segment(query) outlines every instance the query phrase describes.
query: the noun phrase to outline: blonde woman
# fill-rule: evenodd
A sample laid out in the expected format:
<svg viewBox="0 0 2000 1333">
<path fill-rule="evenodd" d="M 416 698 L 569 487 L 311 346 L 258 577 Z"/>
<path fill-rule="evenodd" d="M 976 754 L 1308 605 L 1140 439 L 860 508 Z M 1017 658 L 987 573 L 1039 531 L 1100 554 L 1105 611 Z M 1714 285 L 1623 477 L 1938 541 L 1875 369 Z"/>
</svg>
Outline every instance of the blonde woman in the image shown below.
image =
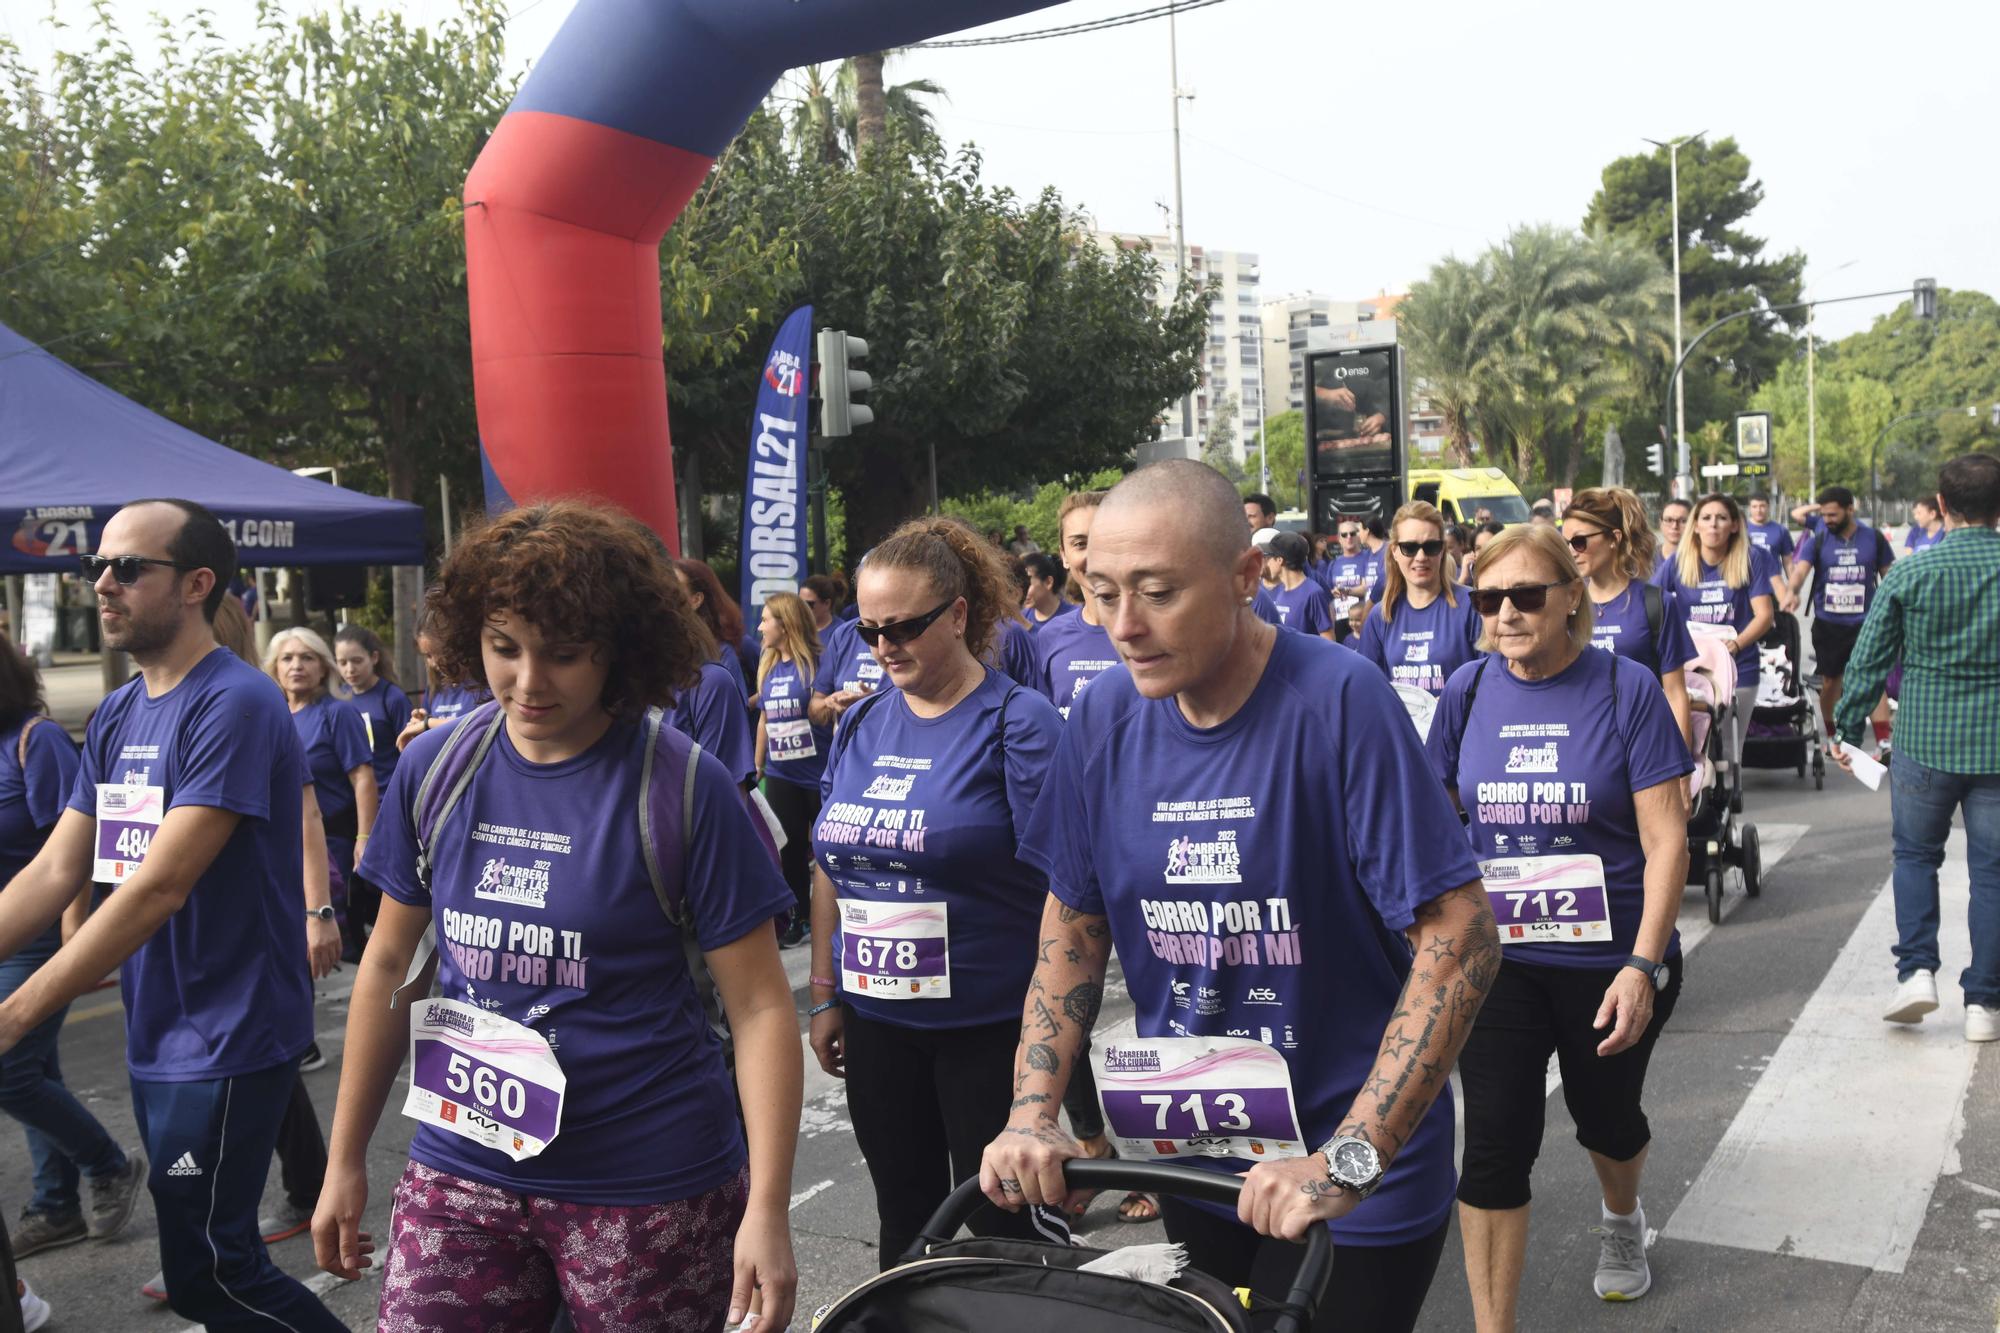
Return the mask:
<svg viewBox="0 0 2000 1333">
<path fill-rule="evenodd" d="M 1477 657 L 1480 623 L 1469 599 L 1446 576 L 1445 524 L 1438 509 L 1418 500 L 1399 508 L 1391 525 L 1390 558 L 1379 603 L 1369 613 L 1360 631 L 1359 652 L 1385 674 L 1392 684 L 1418 687 L 1436 698 L 1456 668 Z"/>
<path fill-rule="evenodd" d="M 1639 497 L 1625 488 L 1609 487 L 1580 490 L 1566 509 L 1560 527 L 1578 570 L 1588 585 L 1594 613 L 1593 645 L 1629 659 L 1657 676 L 1682 734 L 1691 744 L 1690 713 L 1684 669 L 1697 656 L 1686 625 L 1687 614 L 1675 595 L 1649 582 L 1656 565 L 1656 542 Z"/>
<path fill-rule="evenodd" d="M 778 593 L 766 599 L 757 631 L 762 645 L 752 706 L 758 710 L 755 740 L 756 769 L 764 784 L 764 793 L 788 839 L 781 853 L 781 869 L 798 902 L 780 942 L 785 947 L 795 947 L 806 938 L 811 906 L 811 830 L 821 806 L 820 785 L 833 728 L 814 724 L 807 713 L 821 648 L 811 608 L 795 593 Z"/>
<path fill-rule="evenodd" d="M 344 880 L 349 879 L 373 827 L 380 800 L 366 726 L 358 709 L 332 692 L 332 682 L 337 679 L 334 655 L 323 637 L 311 629 L 296 627 L 280 631 L 270 642 L 263 667 L 285 692 L 325 824 L 328 848 Z M 354 952 L 360 941 L 349 938 L 349 952 Z"/>
<path fill-rule="evenodd" d="M 1738 721 L 1729 729 L 1730 763 L 1740 765 L 1742 732 L 1755 702 L 1760 673 L 1757 643 L 1771 628 L 1776 617 L 1772 580 L 1779 573 L 1772 555 L 1748 541 L 1746 522 L 1733 496 L 1716 493 L 1702 497 L 1693 510 L 1692 531 L 1682 540 L 1656 581 L 1666 590 L 1676 595 L 1689 621 L 1729 626 L 1734 632 L 1725 645 L 1736 659 L 1737 679 L 1733 707 Z"/>
</svg>

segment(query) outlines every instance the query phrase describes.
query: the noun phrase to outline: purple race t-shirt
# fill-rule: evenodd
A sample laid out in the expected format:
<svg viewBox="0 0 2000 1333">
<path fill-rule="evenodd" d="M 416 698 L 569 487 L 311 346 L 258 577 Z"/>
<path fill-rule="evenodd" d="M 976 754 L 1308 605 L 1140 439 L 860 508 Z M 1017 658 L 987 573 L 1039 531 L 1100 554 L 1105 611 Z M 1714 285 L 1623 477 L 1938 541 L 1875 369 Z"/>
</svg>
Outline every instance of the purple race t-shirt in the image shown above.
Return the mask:
<svg viewBox="0 0 2000 1333">
<path fill-rule="evenodd" d="M 355 793 L 348 773 L 364 765 L 372 766 L 374 757 L 361 713 L 349 702 L 324 695 L 292 713 L 293 724 L 306 757 L 321 815 L 331 821 L 355 808 Z"/>
<path fill-rule="evenodd" d="M 1545 680 L 1522 681 L 1496 656 L 1462 668 L 1449 680 L 1426 745 L 1439 778 L 1460 797 L 1473 850 L 1481 859 L 1593 854 L 1602 860 L 1611 938 L 1604 941 L 1508 943 L 1505 921 L 1501 927 L 1505 959 L 1572 969 L 1614 969 L 1632 952 L 1643 910 L 1645 861 L 1632 794 L 1692 772 L 1692 759 L 1655 675 L 1625 666 L 1614 671 L 1615 654 L 1583 651 L 1567 669 Z M 1476 672 L 1480 677 L 1469 719 L 1465 700 Z M 1668 943 L 1668 958 L 1680 951 L 1677 930 Z"/>
<path fill-rule="evenodd" d="M 1745 526 L 1747 534 L 1752 544 L 1771 553 L 1774 558 L 1782 563 L 1793 554 L 1795 547 L 1789 530 L 1783 523 L 1772 521 L 1761 523 L 1745 520 Z"/>
<path fill-rule="evenodd" d="M 813 834 L 813 854 L 843 901 L 945 906 L 949 997 L 894 999 L 843 993 L 845 1003 L 871 1019 L 900 1026 L 938 1030 L 1018 1019 L 1036 959 L 1036 936 L 1047 889 L 1041 871 L 1017 859 L 1017 847 L 1062 727 L 1056 711 L 1042 696 L 989 669 L 981 686 L 939 718 L 918 717 L 899 690 L 858 704 L 844 715 L 836 732 L 822 787 L 824 803 Z M 847 959 L 845 939 L 836 942 L 836 958 Z M 925 975 L 936 975 L 936 958 L 928 958 Z M 999 739 L 1004 700 L 1005 742 Z"/>
<path fill-rule="evenodd" d="M 1280 627 L 1299 633 L 1316 635 L 1331 630 L 1332 622 L 1329 611 L 1330 601 L 1328 593 L 1310 578 L 1293 588 L 1287 588 L 1282 584 L 1270 593 L 1278 614 Z"/>
<path fill-rule="evenodd" d="M 1365 553 L 1364 558 L 1362 580 L 1365 586 L 1364 598 L 1373 600 L 1384 576 L 1384 567 L 1387 559 L 1387 545 L 1379 550 Z"/>
<path fill-rule="evenodd" d="M 812 685 L 813 692 L 828 695 L 851 689 L 859 689 L 872 692 L 891 685 L 870 648 L 861 640 L 852 621 L 842 620 L 830 626 L 823 636 L 823 652 Z"/>
<path fill-rule="evenodd" d="M 423 705 L 429 718 L 438 721 L 455 720 L 490 699 L 491 695 L 484 686 L 447 685 L 434 688 L 427 693 Z"/>
<path fill-rule="evenodd" d="M 1945 533 L 1942 527 L 1936 532 L 1928 532 L 1919 525 L 1912 524 L 1906 534 L 1903 544 L 1905 551 L 1912 555 L 1935 545 Z"/>
<path fill-rule="evenodd" d="M 1326 563 L 1329 590 L 1345 587 L 1368 586 L 1370 554 L 1365 549 L 1352 556 L 1336 552 Z M 1345 618 L 1350 607 L 1357 600 L 1356 596 L 1335 594 L 1332 610 L 1335 618 Z"/>
<path fill-rule="evenodd" d="M 833 731 L 810 723 L 808 708 L 811 686 L 802 676 L 797 660 L 778 660 L 766 675 L 757 700 L 765 717 L 767 732 L 766 777 L 815 790 L 819 787 Z"/>
<path fill-rule="evenodd" d="M 745 1157 L 731 1083 L 686 971 L 681 935 L 665 917 L 644 863 L 637 805 L 646 734 L 636 722 L 620 721 L 584 753 L 556 764 L 533 764 L 516 751 L 504 726 L 432 845 L 431 889 L 417 878 L 413 807 L 417 790 L 450 733 L 442 729 L 412 741 L 390 785 L 359 873 L 400 903 L 431 912 L 438 938 L 437 993 L 523 1023 L 547 1037 L 568 1081 L 559 1134 L 543 1153 L 516 1164 L 502 1153 L 428 1126 L 416 1129 L 410 1156 L 426 1166 L 513 1191 L 584 1204 L 655 1204 L 693 1197 L 732 1178 Z M 659 847 L 662 858 L 678 857 L 698 947 L 711 953 L 763 926 L 796 902 L 754 831 L 733 771 L 706 753 L 697 763 L 692 819 L 683 848 Z M 683 774 L 654 775 L 679 789 Z"/>
<path fill-rule="evenodd" d="M 726 662 L 719 659 L 702 665 L 696 684 L 679 692 L 668 721 L 720 760 L 742 782 L 755 778 L 754 738 L 739 670 L 732 659 Z"/>
<path fill-rule="evenodd" d="M 1675 593 L 1663 588 L 1657 589 L 1661 605 L 1657 632 L 1648 623 L 1643 585 L 1633 580 L 1620 594 L 1606 601 L 1592 600 L 1595 616 L 1592 638 L 1593 646 L 1629 659 L 1657 677 L 1668 672 L 1682 669 L 1697 656 L 1687 625 L 1688 614 Z"/>
<path fill-rule="evenodd" d="M 265 1070 L 300 1056 L 312 1041 L 312 992 L 305 947 L 301 813 L 305 771 L 301 748 L 283 693 L 260 671 L 218 646 L 168 692 L 150 699 L 141 676 L 106 697 L 91 721 L 68 807 L 95 818 L 98 784 L 141 784 L 162 787 L 164 811 L 193 805 L 232 811 L 241 819 L 183 904 L 121 967 L 121 983 L 127 1019 L 128 1064 L 134 1077 L 159 1083 L 214 1080 Z"/>
<path fill-rule="evenodd" d="M 1455 606 L 1441 593 L 1421 610 L 1400 598 L 1392 621 L 1384 619 L 1384 607 L 1378 603 L 1368 614 L 1359 636 L 1358 651 L 1394 684 L 1412 685 L 1439 696 L 1453 670 L 1480 655 L 1476 645 L 1483 625 L 1472 605 L 1469 590 L 1457 589 Z"/>
<path fill-rule="evenodd" d="M 1064 601 L 1059 604 L 1058 609 L 1048 617 L 1042 617 L 1031 607 L 1025 608 L 1024 614 L 1029 630 L 1038 630 L 1049 622 L 1077 612 L 1081 608 L 1076 604 Z"/>
<path fill-rule="evenodd" d="M 1281 1051 L 1290 1069 L 1304 1140 L 1315 1145 L 1332 1137 L 1372 1071 L 1379 1045 L 1412 964 L 1404 936 L 1419 906 L 1477 878 L 1478 866 L 1461 839 L 1439 835 L 1457 822 L 1399 702 L 1378 670 L 1340 646 L 1315 637 L 1279 633 L 1261 678 L 1237 714 L 1212 729 L 1192 727 L 1172 699 L 1146 700 L 1122 670 L 1098 680 L 1072 712 L 1021 852 L 1048 870 L 1050 891 L 1075 910 L 1106 916 L 1143 1037 L 1248 1036 Z M 1455 1183 L 1451 1095 L 1443 1089 L 1375 1194 L 1332 1228 L 1338 1243 L 1381 1246 L 1413 1240 L 1434 1230 L 1449 1213 Z M 1242 1173 L 1252 1162 L 1200 1157 L 1186 1165 Z"/>
<path fill-rule="evenodd" d="M 1000 621 L 995 630 L 993 643 L 989 649 L 989 662 L 1016 683 L 1033 688 L 1037 669 L 1039 636 L 1028 625 L 1010 616 Z"/>
<path fill-rule="evenodd" d="M 1100 625 L 1091 625 L 1080 615 L 1056 622 L 1036 636 L 1037 661 L 1035 675 L 1035 687 L 1066 717 L 1076 697 L 1099 675 L 1120 665 L 1119 655 L 1106 630 Z"/>
<path fill-rule="evenodd" d="M 371 744 L 373 765 L 379 786 L 385 786 L 400 756 L 395 740 L 408 722 L 413 711 L 407 695 L 395 684 L 379 678 L 375 685 L 352 696 L 350 703 L 362 715 Z"/>
<path fill-rule="evenodd" d="M 1778 572 L 1774 558 L 1762 548 L 1748 546 L 1748 581 L 1734 589 L 1727 584 L 1722 568 L 1700 561 L 1700 580 L 1692 587 L 1681 582 L 1679 560 L 1672 561 L 1661 571 L 1660 586 L 1673 595 L 1687 621 L 1724 625 L 1739 631 L 1747 627 L 1754 616 L 1753 600 L 1758 597 L 1776 599 L 1771 580 Z M 1739 689 L 1755 687 L 1761 671 L 1756 644 L 1743 645 L 1736 656 Z"/>
<path fill-rule="evenodd" d="M 27 735 L 25 768 L 21 763 L 21 724 L 0 732 L 0 890 L 39 853 L 51 828 L 58 822 L 71 791 L 79 761 L 77 747 L 60 725 L 43 717 Z M 55 923 L 14 955 L 14 962 L 39 963 L 54 955 L 60 944 L 60 923 Z"/>
<path fill-rule="evenodd" d="M 1813 567 L 1814 577 L 1813 615 L 1817 619 L 1845 625 L 1861 625 L 1872 603 L 1881 573 L 1886 572 L 1895 559 L 1892 545 L 1870 526 L 1856 521 L 1852 534 L 1845 539 L 1824 528 L 1808 536 L 1798 549 L 1797 560 Z"/>
<path fill-rule="evenodd" d="M 1276 603 L 1270 592 L 1259 583 L 1253 596 L 1252 610 L 1256 618 L 1275 627 L 1280 627 L 1282 623 Z"/>
</svg>

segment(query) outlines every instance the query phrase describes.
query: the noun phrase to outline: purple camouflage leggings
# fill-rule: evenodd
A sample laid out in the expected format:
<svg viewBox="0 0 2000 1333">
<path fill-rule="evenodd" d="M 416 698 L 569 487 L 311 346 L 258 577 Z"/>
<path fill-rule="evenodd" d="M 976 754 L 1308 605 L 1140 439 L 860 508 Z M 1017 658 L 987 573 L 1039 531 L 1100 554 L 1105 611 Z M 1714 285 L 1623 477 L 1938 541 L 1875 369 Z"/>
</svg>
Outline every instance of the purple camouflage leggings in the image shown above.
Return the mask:
<svg viewBox="0 0 2000 1333">
<path fill-rule="evenodd" d="M 559 1308 L 566 1304 L 578 1333 L 712 1333 L 723 1328 L 732 1283 L 733 1243 L 747 1197 L 747 1165 L 733 1181 L 694 1198 L 660 1205 L 616 1206 L 575 1204 L 515 1193 L 438 1171 L 411 1161 L 396 1189 L 379 1322 L 381 1333 L 547 1333 Z"/>
</svg>

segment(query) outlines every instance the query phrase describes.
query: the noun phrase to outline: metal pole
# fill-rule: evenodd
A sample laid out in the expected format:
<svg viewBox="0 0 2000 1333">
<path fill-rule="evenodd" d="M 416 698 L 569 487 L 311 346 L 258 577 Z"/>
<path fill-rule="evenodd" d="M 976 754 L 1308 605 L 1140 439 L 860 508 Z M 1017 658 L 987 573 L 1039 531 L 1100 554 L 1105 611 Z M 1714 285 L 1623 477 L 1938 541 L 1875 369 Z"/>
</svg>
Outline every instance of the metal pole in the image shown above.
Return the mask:
<svg viewBox="0 0 2000 1333">
<path fill-rule="evenodd" d="M 1808 439 L 1809 475 L 1807 497 L 1817 496 L 1816 428 L 1816 399 L 1814 322 L 1816 315 L 1816 306 L 1808 307 L 1808 356 L 1807 360 L 1808 398 Z"/>
<path fill-rule="evenodd" d="M 1680 139 L 1670 145 L 1670 179 L 1672 222 L 1672 259 L 1674 294 L 1674 328 L 1676 362 L 1680 360 L 1682 353 L 1681 247 L 1679 242 L 1677 156 Z M 1677 446 L 1677 465 L 1676 492 L 1683 498 L 1689 498 L 1690 457 L 1685 432 L 1684 388 L 1682 380 L 1675 380 L 1675 431 Z"/>
<path fill-rule="evenodd" d="M 927 444 L 929 469 L 929 511 L 933 516 L 940 512 L 936 450 L 934 441 Z"/>
<path fill-rule="evenodd" d="M 445 556 L 449 556 L 453 545 L 453 515 L 448 479 L 442 472 L 439 476 L 441 498 L 441 509 Z"/>
<path fill-rule="evenodd" d="M 1170 8 L 1168 13 L 1170 40 L 1170 78 L 1172 85 L 1172 132 L 1174 167 L 1174 225 L 1177 262 L 1177 288 L 1187 277 L 1187 255 L 1184 227 L 1180 121 L 1179 108 L 1181 93 L 1178 83 L 1176 9 Z M 1189 392 L 1182 400 L 1183 441 L 1192 441 L 1194 433 L 1193 392 Z"/>
<path fill-rule="evenodd" d="M 825 505 L 826 478 L 822 450 L 809 444 L 808 452 L 809 474 L 809 489 L 812 499 L 811 516 L 814 550 L 814 572 L 823 574 L 829 572 L 827 528 Z"/>
<path fill-rule="evenodd" d="M 1268 460 L 1268 408 L 1262 347 L 1265 340 L 1260 308 L 1256 345 L 1257 351 L 1255 367 L 1256 383 L 1258 390 L 1259 422 L 1260 492 L 1268 495 L 1270 491 Z"/>
</svg>

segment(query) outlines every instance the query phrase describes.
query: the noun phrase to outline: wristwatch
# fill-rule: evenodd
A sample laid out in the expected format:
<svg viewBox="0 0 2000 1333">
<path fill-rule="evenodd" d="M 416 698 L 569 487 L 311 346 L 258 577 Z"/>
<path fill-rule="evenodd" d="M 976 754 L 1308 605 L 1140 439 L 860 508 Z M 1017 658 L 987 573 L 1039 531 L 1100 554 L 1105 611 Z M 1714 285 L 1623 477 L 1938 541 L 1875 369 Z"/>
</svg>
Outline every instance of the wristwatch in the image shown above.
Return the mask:
<svg viewBox="0 0 2000 1333">
<path fill-rule="evenodd" d="M 1372 1144 L 1361 1138 L 1343 1135 L 1332 1139 L 1320 1147 L 1328 1162 L 1327 1173 L 1329 1181 L 1336 1186 L 1349 1191 L 1365 1201 L 1381 1183 L 1383 1171 L 1380 1155 Z"/>
<path fill-rule="evenodd" d="M 330 905 L 324 905 L 319 907 L 308 909 L 308 916 L 327 922 L 332 922 L 336 920 L 336 912 L 334 907 Z"/>
<path fill-rule="evenodd" d="M 1639 955 L 1635 954 L 1630 956 L 1621 964 L 1621 968 L 1632 968 L 1640 971 L 1652 979 L 1658 992 L 1664 990 L 1670 978 L 1670 970 L 1665 963 L 1658 963 Z"/>
</svg>

